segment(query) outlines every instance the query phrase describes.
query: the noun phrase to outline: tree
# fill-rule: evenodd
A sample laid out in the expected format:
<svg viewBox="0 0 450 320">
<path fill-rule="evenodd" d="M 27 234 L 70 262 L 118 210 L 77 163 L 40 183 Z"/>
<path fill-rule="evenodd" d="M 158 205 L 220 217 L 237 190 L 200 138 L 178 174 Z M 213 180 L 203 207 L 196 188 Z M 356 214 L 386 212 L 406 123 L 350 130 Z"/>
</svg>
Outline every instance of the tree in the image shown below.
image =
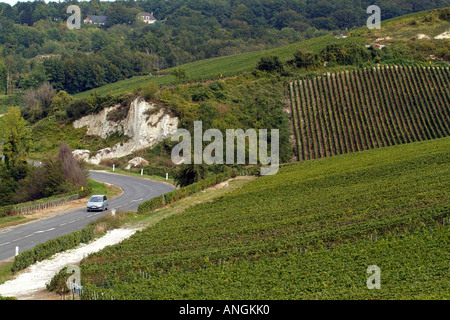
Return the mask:
<svg viewBox="0 0 450 320">
<path fill-rule="evenodd" d="M 84 167 L 83 163 L 77 161 L 73 155 L 71 148 L 65 143 L 62 143 L 60 146 L 57 157 L 61 162 L 64 174 L 69 188 L 78 189 L 82 187 L 87 188 L 87 173 Z"/>
<path fill-rule="evenodd" d="M 119 2 L 114 2 L 109 6 L 108 13 L 108 26 L 112 26 L 116 24 L 128 24 L 130 25 L 136 23 L 137 17 L 139 10 L 135 8 L 127 8 L 123 3 Z"/>
<path fill-rule="evenodd" d="M 0 61 L 0 92 L 7 94 L 7 85 L 8 75 L 8 71 L 5 65 L 4 65 L 2 61 Z"/>
<path fill-rule="evenodd" d="M 45 60 L 44 60 L 43 64 L 48 80 L 51 84 L 56 90 L 62 90 L 64 87 L 65 75 L 64 70 L 64 66 L 60 58 L 50 58 Z"/>
<path fill-rule="evenodd" d="M 199 165 L 195 164 L 181 164 L 174 173 L 174 180 L 178 186 L 183 187 L 192 184 L 201 180 L 205 178 L 207 174 L 207 170 L 204 164 Z"/>
<path fill-rule="evenodd" d="M 274 72 L 282 72 L 283 70 L 283 63 L 279 60 L 278 56 L 269 56 L 267 57 L 261 57 L 257 65 L 257 69 L 261 71 Z"/>
<path fill-rule="evenodd" d="M 333 12 L 330 16 L 331 19 L 338 28 L 342 29 L 351 27 L 355 25 L 358 19 L 357 15 L 354 11 L 347 9 L 343 10 L 340 10 Z"/>
<path fill-rule="evenodd" d="M 314 68 L 319 66 L 321 62 L 321 58 L 316 54 L 312 52 L 304 50 L 298 50 L 294 55 L 294 59 L 289 62 L 293 63 L 297 68 L 302 68 L 307 69 Z"/>
<path fill-rule="evenodd" d="M 230 18 L 232 20 L 238 20 L 247 22 L 250 25 L 252 25 L 256 16 L 253 13 L 248 7 L 243 4 L 239 4 L 233 12 Z"/>
<path fill-rule="evenodd" d="M 13 198 L 14 192 L 17 186 L 17 182 L 10 176 L 9 172 L 6 168 L 4 164 L 0 161 L 0 206 L 5 206 L 7 205 L 14 204 L 14 200 Z"/>
<path fill-rule="evenodd" d="M 15 202 L 23 202 L 35 200 L 80 189 L 82 187 L 87 188 L 87 173 L 83 164 L 79 162 L 74 158 L 71 150 L 66 143 L 61 144 L 57 155 L 48 155 L 43 161 L 41 167 L 33 167 L 29 174 L 25 178 L 19 182 L 14 196 Z"/>
<path fill-rule="evenodd" d="M 275 20 L 275 27 L 281 30 L 281 29 L 289 26 L 294 22 L 298 20 L 300 20 L 298 13 L 292 10 L 288 10 L 280 12 L 276 15 Z"/>
<path fill-rule="evenodd" d="M 320 17 L 316 18 L 311 20 L 311 25 L 318 29 L 332 30 L 336 29 L 336 25 L 328 18 Z"/>
<path fill-rule="evenodd" d="M 27 107 L 24 112 L 24 118 L 33 123 L 43 118 L 52 113 L 51 106 L 52 101 L 55 91 L 51 85 L 47 82 L 43 82 L 39 88 L 35 90 L 31 89 L 26 90 L 23 96 L 23 102 Z"/>
<path fill-rule="evenodd" d="M 26 175 L 27 171 L 27 158 L 29 149 L 30 131 L 25 120 L 21 116 L 20 111 L 18 107 L 11 107 L 5 115 L 0 118 L 0 142 L 1 148 L 0 150 L 4 157 L 4 161 L 6 170 L 9 171 L 11 177 L 16 181 L 23 179 Z"/>
<path fill-rule="evenodd" d="M 50 112 L 50 108 L 53 97 L 55 95 L 55 91 L 51 84 L 47 83 L 49 82 L 45 82 L 41 84 L 41 85 L 36 91 L 36 97 L 40 105 L 44 112 L 44 116 L 47 116 Z"/>
<path fill-rule="evenodd" d="M 73 119 L 71 120 L 75 120 L 78 119 L 87 114 L 92 110 L 92 107 L 87 101 L 83 100 L 75 100 L 74 102 L 67 106 L 66 111 L 67 117 Z"/>
<path fill-rule="evenodd" d="M 336 62 L 343 65 L 350 65 L 354 64 L 358 62 L 367 61 L 370 57 L 370 53 L 366 48 L 361 45 L 355 44 L 342 44 L 340 45 L 336 44 L 327 45 L 321 53 L 321 57 L 326 61 L 331 62 Z"/>
<path fill-rule="evenodd" d="M 183 83 L 187 81 L 188 79 L 188 77 L 185 69 L 180 68 L 176 68 L 170 73 L 175 76 L 178 82 L 179 83 Z"/>
<path fill-rule="evenodd" d="M 53 98 L 52 97 L 50 109 L 51 107 L 51 113 L 55 115 L 57 119 L 61 120 L 65 118 L 66 114 L 65 113 L 65 108 L 72 103 L 75 99 L 69 94 L 62 90 L 60 90 Z"/>
</svg>

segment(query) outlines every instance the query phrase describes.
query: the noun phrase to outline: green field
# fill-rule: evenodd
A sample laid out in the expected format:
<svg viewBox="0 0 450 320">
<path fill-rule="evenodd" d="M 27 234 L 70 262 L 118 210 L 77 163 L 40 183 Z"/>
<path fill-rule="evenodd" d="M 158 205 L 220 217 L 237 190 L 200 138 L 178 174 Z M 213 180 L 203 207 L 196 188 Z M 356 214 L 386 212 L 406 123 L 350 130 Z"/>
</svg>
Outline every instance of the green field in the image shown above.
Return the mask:
<svg viewBox="0 0 450 320">
<path fill-rule="evenodd" d="M 228 193 L 212 201 L 198 204 L 171 216 L 136 234 L 119 245 L 110 247 L 83 260 L 81 266 L 84 287 L 120 299 L 278 299 L 373 298 L 378 299 L 449 298 L 448 281 L 449 255 L 448 248 L 449 230 L 438 226 L 449 219 L 450 155 L 450 138 L 438 139 L 364 151 L 283 166 L 277 175 L 262 177 L 251 181 L 242 188 Z M 382 271 L 382 290 L 371 291 L 366 288 L 366 270 L 369 265 L 378 265 Z"/>
<path fill-rule="evenodd" d="M 395 66 L 336 73 L 327 76 L 295 80 L 289 86 L 292 120 L 297 146 L 297 156 L 300 161 L 398 144 L 444 137 L 450 135 L 449 117 L 450 113 L 449 105 L 450 95 L 449 68 L 413 67 Z"/>
</svg>

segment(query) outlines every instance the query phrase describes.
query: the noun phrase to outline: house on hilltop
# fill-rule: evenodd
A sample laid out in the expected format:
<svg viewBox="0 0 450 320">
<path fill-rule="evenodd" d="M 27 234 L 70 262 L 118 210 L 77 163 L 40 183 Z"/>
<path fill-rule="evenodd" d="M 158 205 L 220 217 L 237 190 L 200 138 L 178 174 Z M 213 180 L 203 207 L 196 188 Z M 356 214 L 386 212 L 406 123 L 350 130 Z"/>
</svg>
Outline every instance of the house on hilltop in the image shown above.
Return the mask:
<svg viewBox="0 0 450 320">
<path fill-rule="evenodd" d="M 107 23 L 107 16 L 106 16 L 88 15 L 84 20 L 85 25 L 86 24 L 89 23 L 93 24 L 104 25 Z"/>
<path fill-rule="evenodd" d="M 158 20 L 154 17 L 153 12 L 150 13 L 146 12 L 142 12 L 140 15 L 145 24 L 152 24 Z"/>
</svg>

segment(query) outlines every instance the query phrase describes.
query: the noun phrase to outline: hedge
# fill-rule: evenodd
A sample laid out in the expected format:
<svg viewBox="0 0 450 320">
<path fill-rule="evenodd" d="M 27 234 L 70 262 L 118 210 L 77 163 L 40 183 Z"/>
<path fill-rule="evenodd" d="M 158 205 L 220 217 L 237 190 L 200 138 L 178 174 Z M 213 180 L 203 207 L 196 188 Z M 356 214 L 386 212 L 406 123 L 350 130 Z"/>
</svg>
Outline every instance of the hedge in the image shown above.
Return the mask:
<svg viewBox="0 0 450 320">
<path fill-rule="evenodd" d="M 173 176 L 175 169 L 176 168 L 169 168 L 162 166 L 147 166 L 143 168 L 143 172 L 145 175 L 154 176 L 166 177 L 166 173 L 170 174 L 169 175 L 169 176 Z"/>
<path fill-rule="evenodd" d="M 167 193 L 163 195 L 158 196 L 140 204 L 138 208 L 138 214 L 148 213 L 152 211 L 160 208 L 167 204 L 175 202 L 181 199 L 215 185 L 236 176 L 234 172 L 226 172 L 213 176 L 192 184 L 176 190 Z"/>
<path fill-rule="evenodd" d="M 32 249 L 21 252 L 17 255 L 11 268 L 13 272 L 19 271 L 24 269 L 38 261 L 44 260 L 52 256 L 57 253 L 74 248 L 81 243 L 87 243 L 93 239 L 94 239 L 94 226 L 88 226 L 79 231 L 73 232 L 69 234 L 38 244 Z"/>
</svg>

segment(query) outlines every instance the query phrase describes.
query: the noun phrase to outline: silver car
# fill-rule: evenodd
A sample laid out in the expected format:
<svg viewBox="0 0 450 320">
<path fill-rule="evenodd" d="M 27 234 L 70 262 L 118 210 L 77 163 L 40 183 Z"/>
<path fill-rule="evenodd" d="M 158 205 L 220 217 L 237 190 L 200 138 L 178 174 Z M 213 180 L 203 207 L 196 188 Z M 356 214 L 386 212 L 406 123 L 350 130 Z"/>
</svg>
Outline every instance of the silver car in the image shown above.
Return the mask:
<svg viewBox="0 0 450 320">
<path fill-rule="evenodd" d="M 103 211 L 108 209 L 108 201 L 106 196 L 104 195 L 93 195 L 89 200 L 87 206 L 87 211 L 89 212 L 95 210 Z"/>
</svg>

